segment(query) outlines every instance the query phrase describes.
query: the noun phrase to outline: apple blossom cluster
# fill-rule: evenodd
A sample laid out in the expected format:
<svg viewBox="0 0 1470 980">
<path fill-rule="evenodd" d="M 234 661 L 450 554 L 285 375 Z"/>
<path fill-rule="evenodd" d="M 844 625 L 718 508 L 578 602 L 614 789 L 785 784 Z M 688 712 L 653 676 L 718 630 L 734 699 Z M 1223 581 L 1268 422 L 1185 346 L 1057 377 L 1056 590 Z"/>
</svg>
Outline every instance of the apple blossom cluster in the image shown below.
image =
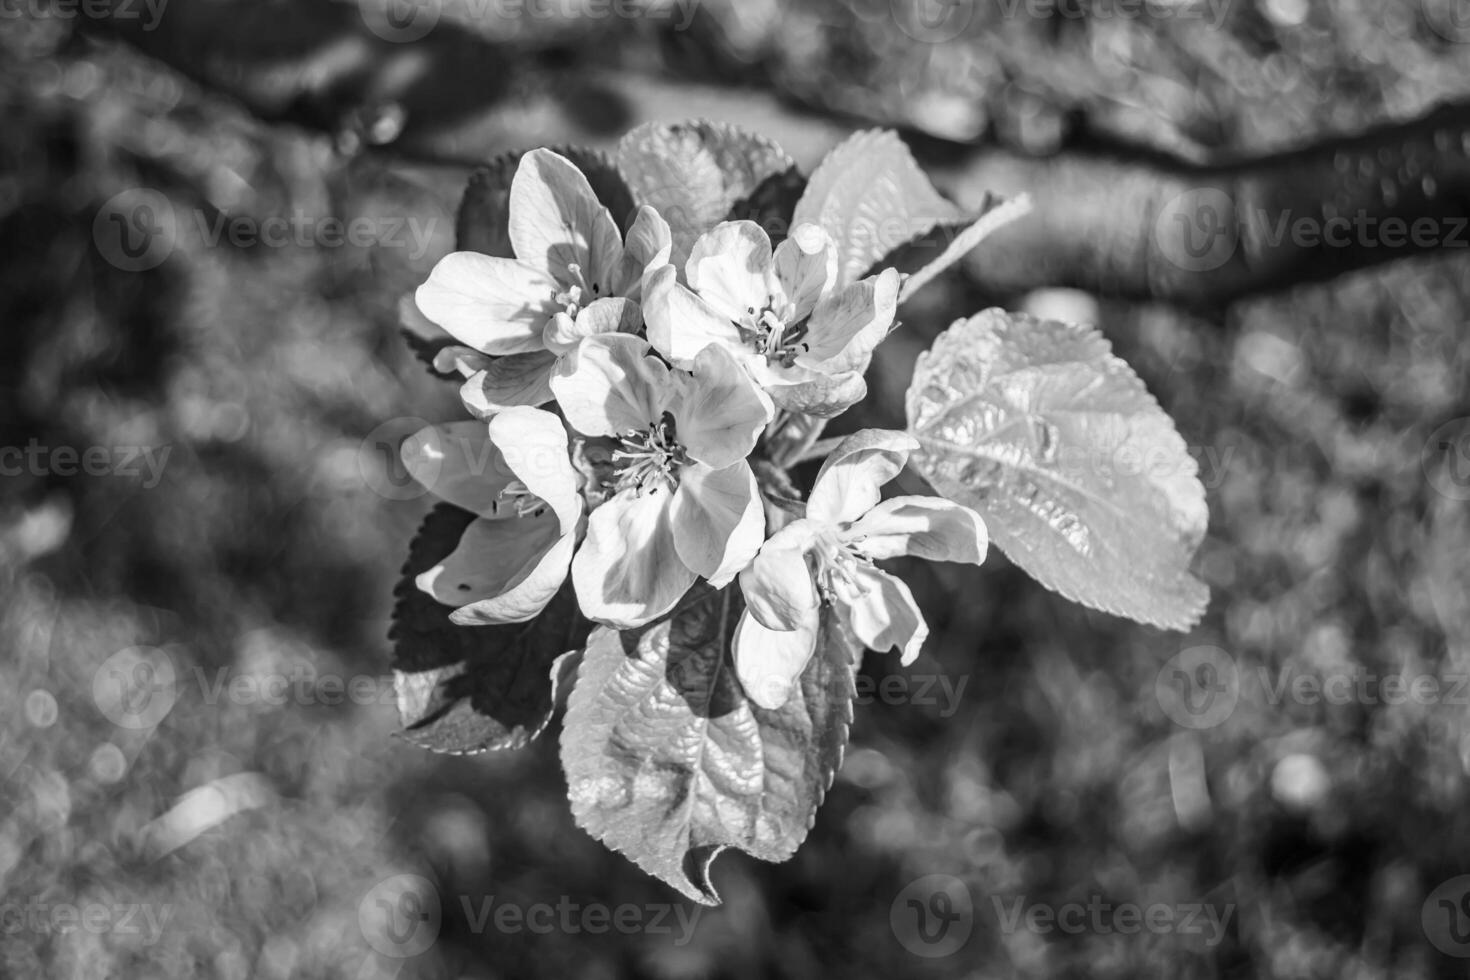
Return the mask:
<svg viewBox="0 0 1470 980">
<path fill-rule="evenodd" d="M 918 444 L 908 433 L 866 429 L 839 442 L 827 457 L 804 504 L 770 486 L 761 474 L 766 437 L 793 416 L 835 417 L 867 394 L 862 375 L 875 348 L 894 326 L 901 280 L 894 268 L 841 285 L 835 241 L 817 224 L 799 224 L 776 247 L 754 221 L 721 222 L 699 237 L 682 268 L 673 265 L 670 226 L 651 206 L 639 207 L 625 236 L 578 167 L 552 150 L 525 153 L 510 185 L 509 234 L 515 259 L 458 251 L 441 260 L 414 296 L 420 312 L 459 341 L 440 352 L 435 364 L 463 373 L 462 399 L 475 420 L 432 426 L 404 442 L 406 469 L 439 497 L 476 515 L 453 553 L 417 578 L 418 587 L 454 610 L 449 619 L 464 626 L 533 620 L 569 580 L 585 617 L 616 630 L 636 629 L 669 614 L 701 579 L 715 589 L 738 585 L 745 602 L 732 645 L 737 675 L 751 700 L 770 710 L 783 704 L 816 648 L 823 607 L 844 618 L 859 641 L 876 650 L 899 649 L 906 664 L 916 656 L 928 630 L 908 588 L 874 562 L 905 555 L 979 564 L 987 553 L 987 529 L 974 510 L 936 496 L 881 497 L 881 487 L 899 473 Z"/>
</svg>

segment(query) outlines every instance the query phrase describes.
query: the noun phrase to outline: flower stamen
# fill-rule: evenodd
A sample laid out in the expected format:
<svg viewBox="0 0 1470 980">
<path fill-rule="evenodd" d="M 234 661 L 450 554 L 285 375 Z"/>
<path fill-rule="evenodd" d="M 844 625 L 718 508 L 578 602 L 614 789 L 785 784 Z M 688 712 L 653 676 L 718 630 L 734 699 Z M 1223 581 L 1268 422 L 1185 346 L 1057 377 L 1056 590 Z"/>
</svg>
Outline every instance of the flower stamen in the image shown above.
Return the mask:
<svg viewBox="0 0 1470 980">
<path fill-rule="evenodd" d="M 547 505 L 545 501 L 530 491 L 524 483 L 518 480 L 509 482 L 500 492 L 496 504 L 497 513 L 501 505 L 511 506 L 518 518 L 535 517 L 542 513 Z"/>
<path fill-rule="evenodd" d="M 737 324 L 755 352 L 765 357 L 770 364 L 788 368 L 794 365 L 795 358 L 808 351 L 810 345 L 804 342 L 807 331 L 807 321 L 792 322 L 796 313 L 795 304 L 787 302 L 779 313 L 773 297 L 768 297 L 766 306 L 758 311 L 753 307 L 747 307 L 747 316 Z"/>
<path fill-rule="evenodd" d="M 872 561 L 855 547 L 855 542 L 846 542 L 832 534 L 823 534 L 816 542 L 812 551 L 815 567 L 814 579 L 823 597 L 829 602 L 839 598 L 851 604 L 869 590 L 858 580 L 858 573 L 862 568 L 872 566 Z"/>
<path fill-rule="evenodd" d="M 672 415 L 665 413 L 662 419 L 645 430 L 635 430 L 620 434 L 621 447 L 612 453 L 613 461 L 620 471 L 615 486 L 617 490 L 633 488 L 640 495 L 664 489 L 671 491 L 678 486 L 678 471 L 687 460 L 682 446 L 677 442 Z"/>
</svg>

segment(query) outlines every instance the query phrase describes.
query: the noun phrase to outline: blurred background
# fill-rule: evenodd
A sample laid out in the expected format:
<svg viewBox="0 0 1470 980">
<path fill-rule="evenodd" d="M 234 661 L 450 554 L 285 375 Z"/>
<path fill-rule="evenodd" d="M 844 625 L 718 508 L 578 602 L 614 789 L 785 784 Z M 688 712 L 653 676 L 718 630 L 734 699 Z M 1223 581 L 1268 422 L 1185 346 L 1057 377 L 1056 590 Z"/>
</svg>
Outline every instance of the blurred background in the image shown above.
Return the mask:
<svg viewBox="0 0 1470 980">
<path fill-rule="evenodd" d="M 1436 0 L 946 0 L 446 0 L 436 3 L 227 0 L 2 0 L 0 11 L 0 727 L 0 977 L 578 977 L 1426 977 L 1470 974 L 1470 512 L 1470 368 L 1462 339 L 1470 287 L 1464 244 L 1348 263 L 1327 281 L 1192 292 L 1126 267 L 1048 279 L 1046 261 L 1112 230 L 1136 244 L 1146 220 L 1107 209 L 1201 166 L 1249 183 L 1278 152 L 1415 120 L 1438 104 L 1470 98 L 1470 8 Z M 1176 421 L 1208 490 L 1212 526 L 1194 567 L 1214 596 L 1196 631 L 1172 635 L 1088 611 L 1042 589 L 995 551 L 982 569 L 903 566 L 934 631 L 917 664 L 868 655 L 848 757 L 804 847 L 780 867 L 728 853 L 714 867 L 724 906 L 699 910 L 573 826 L 551 729 L 522 752 L 461 758 L 432 755 L 395 739 L 387 621 L 409 538 L 429 507 L 380 450 L 423 424 L 462 416 L 453 387 L 431 377 L 400 337 L 396 304 L 454 244 L 454 212 L 473 164 L 534 144 L 610 146 L 634 124 L 697 116 L 736 123 L 774 137 L 807 170 L 850 131 L 897 126 L 944 190 L 971 203 L 982 190 L 1031 191 L 1046 218 L 1020 275 L 998 241 L 917 299 L 873 370 L 874 404 L 844 425 L 899 422 L 911 361 L 948 322 L 991 304 L 1095 321 Z M 1419 132 L 1430 159 L 1393 175 L 1425 189 L 1465 180 L 1464 122 Z M 1400 161 L 1392 138 L 1362 156 L 1364 174 Z M 1201 682 L 1202 703 L 1171 696 L 1176 669 Z M 1313 173 L 1308 162 L 1296 186 L 1322 187 L 1358 164 Z"/>
</svg>

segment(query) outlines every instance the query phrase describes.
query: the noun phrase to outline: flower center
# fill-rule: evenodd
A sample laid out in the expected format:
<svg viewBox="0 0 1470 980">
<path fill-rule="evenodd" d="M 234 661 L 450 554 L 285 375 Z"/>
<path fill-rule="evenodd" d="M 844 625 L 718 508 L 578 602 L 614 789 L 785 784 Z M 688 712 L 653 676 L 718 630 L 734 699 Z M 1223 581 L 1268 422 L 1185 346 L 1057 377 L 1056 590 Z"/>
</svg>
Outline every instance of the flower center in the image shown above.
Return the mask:
<svg viewBox="0 0 1470 980">
<path fill-rule="evenodd" d="M 794 364 L 795 358 L 810 349 L 805 340 L 808 322 L 793 323 L 795 305 L 788 301 L 778 312 L 774 297 L 768 295 L 765 306 L 759 311 L 754 307 L 747 308 L 745 317 L 737 324 L 756 353 L 766 357 L 768 363 L 789 368 Z"/>
<path fill-rule="evenodd" d="M 673 416 L 666 412 L 660 421 L 641 431 L 634 430 L 619 435 L 621 446 L 612 453 L 618 472 L 615 490 L 633 489 L 640 495 L 664 489 L 672 491 L 678 484 L 678 471 L 686 461 L 684 448 L 677 441 Z"/>
<path fill-rule="evenodd" d="M 513 508 L 517 517 L 523 518 L 536 516 L 543 512 L 547 503 L 529 490 L 523 482 L 515 480 L 507 484 L 498 495 L 497 512 L 502 505 Z"/>
<path fill-rule="evenodd" d="M 595 282 L 589 283 L 579 264 L 571 263 L 567 268 L 571 281 L 562 292 L 555 293 L 552 300 L 563 307 L 568 316 L 575 318 L 584 305 L 584 300 L 589 304 L 602 296 L 599 283 Z"/>
<path fill-rule="evenodd" d="M 856 542 L 846 542 L 840 538 L 834 528 L 818 535 L 811 551 L 815 566 L 814 579 L 823 597 L 829 601 L 839 598 L 850 603 L 869 591 L 857 578 L 858 570 L 873 565 L 872 560 L 857 550 Z"/>
</svg>

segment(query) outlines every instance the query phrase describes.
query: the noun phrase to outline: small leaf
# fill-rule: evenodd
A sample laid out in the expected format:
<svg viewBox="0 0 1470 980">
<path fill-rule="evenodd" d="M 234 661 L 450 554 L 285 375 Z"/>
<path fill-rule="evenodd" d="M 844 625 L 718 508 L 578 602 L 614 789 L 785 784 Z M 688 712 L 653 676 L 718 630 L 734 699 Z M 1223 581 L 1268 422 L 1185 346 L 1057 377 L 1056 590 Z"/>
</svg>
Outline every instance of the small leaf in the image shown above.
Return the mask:
<svg viewBox="0 0 1470 980">
<path fill-rule="evenodd" d="M 501 155 L 478 169 L 471 175 L 461 202 L 456 221 L 457 248 L 463 251 L 475 251 L 506 258 L 515 258 L 508 231 L 508 206 L 511 183 L 524 151 Z M 576 147 L 552 147 L 554 151 L 566 157 L 584 173 L 598 198 L 624 230 L 634 211 L 633 199 L 621 174 L 610 158 L 600 151 Z"/>
<path fill-rule="evenodd" d="M 910 258 L 919 260 L 918 269 L 905 279 L 897 301 L 901 305 L 940 274 L 954 265 L 998 229 L 1028 214 L 1032 208 L 1029 197 L 1023 194 L 1012 199 L 990 198 L 981 212 L 966 223 L 939 225 L 903 248 Z M 893 258 L 891 254 L 881 264 L 889 265 Z"/>
<path fill-rule="evenodd" d="M 793 161 L 774 142 L 730 125 L 701 121 L 672 124 L 650 123 L 632 130 L 620 141 L 616 159 L 637 204 L 652 205 L 670 225 L 673 243 L 671 261 L 681 272 L 696 238 L 728 217 L 737 205 L 750 199 L 758 210 L 770 195 L 780 196 L 781 181 L 766 184 L 771 178 L 784 175 L 794 167 Z"/>
<path fill-rule="evenodd" d="M 767 177 L 747 197 L 735 202 L 724 220 L 751 220 L 763 226 L 774 246 L 780 244 L 793 226 L 794 209 L 806 187 L 806 178 L 793 166 L 786 170 Z"/>
<path fill-rule="evenodd" d="M 432 751 L 459 754 L 523 747 L 543 730 L 553 712 L 559 678 L 572 661 L 565 656 L 582 648 L 592 625 L 581 616 L 569 581 L 536 620 L 501 626 L 459 626 L 448 621 L 451 609 L 418 590 L 413 579 L 452 552 L 475 515 L 442 503 L 429 513 L 413 543 L 396 595 L 393 626 L 395 685 L 404 739 Z"/>
<path fill-rule="evenodd" d="M 1208 601 L 1208 590 L 1187 568 L 1204 534 L 1208 513 L 1195 462 L 1174 426 L 1131 369 L 1094 327 L 1043 320 L 993 309 L 956 323 L 920 359 L 906 400 L 910 428 L 922 445 L 912 460 L 938 491 L 982 513 L 993 539 L 1011 559 L 1049 588 L 1094 608 L 1162 627 L 1185 630 L 1197 621 Z"/>
<path fill-rule="evenodd" d="M 821 225 L 838 243 L 840 282 L 846 284 L 864 277 L 877 266 L 888 266 L 892 254 L 917 240 L 946 242 L 939 255 L 914 273 L 915 285 L 904 289 L 901 301 L 957 261 L 996 228 L 1029 210 L 1029 204 L 1018 201 L 1001 210 L 992 202 L 978 213 L 970 213 L 941 196 L 918 165 L 902 140 L 890 130 L 873 130 L 856 133 L 829 153 L 812 175 L 794 213 L 793 224 L 811 222 Z"/>
<path fill-rule="evenodd" d="M 592 635 L 568 705 L 560 748 L 577 825 L 693 900 L 710 905 L 720 901 L 708 878 L 711 862 L 731 845 L 766 861 L 786 861 L 804 839 L 842 758 L 852 714 L 855 657 L 862 651 L 836 616 L 825 616 L 818 649 L 786 704 L 774 712 L 761 709 L 747 698 L 736 677 L 728 646 L 740 609 L 737 591 L 726 589 L 697 599 L 669 618 L 638 632 L 620 633 L 599 627 Z"/>
</svg>

